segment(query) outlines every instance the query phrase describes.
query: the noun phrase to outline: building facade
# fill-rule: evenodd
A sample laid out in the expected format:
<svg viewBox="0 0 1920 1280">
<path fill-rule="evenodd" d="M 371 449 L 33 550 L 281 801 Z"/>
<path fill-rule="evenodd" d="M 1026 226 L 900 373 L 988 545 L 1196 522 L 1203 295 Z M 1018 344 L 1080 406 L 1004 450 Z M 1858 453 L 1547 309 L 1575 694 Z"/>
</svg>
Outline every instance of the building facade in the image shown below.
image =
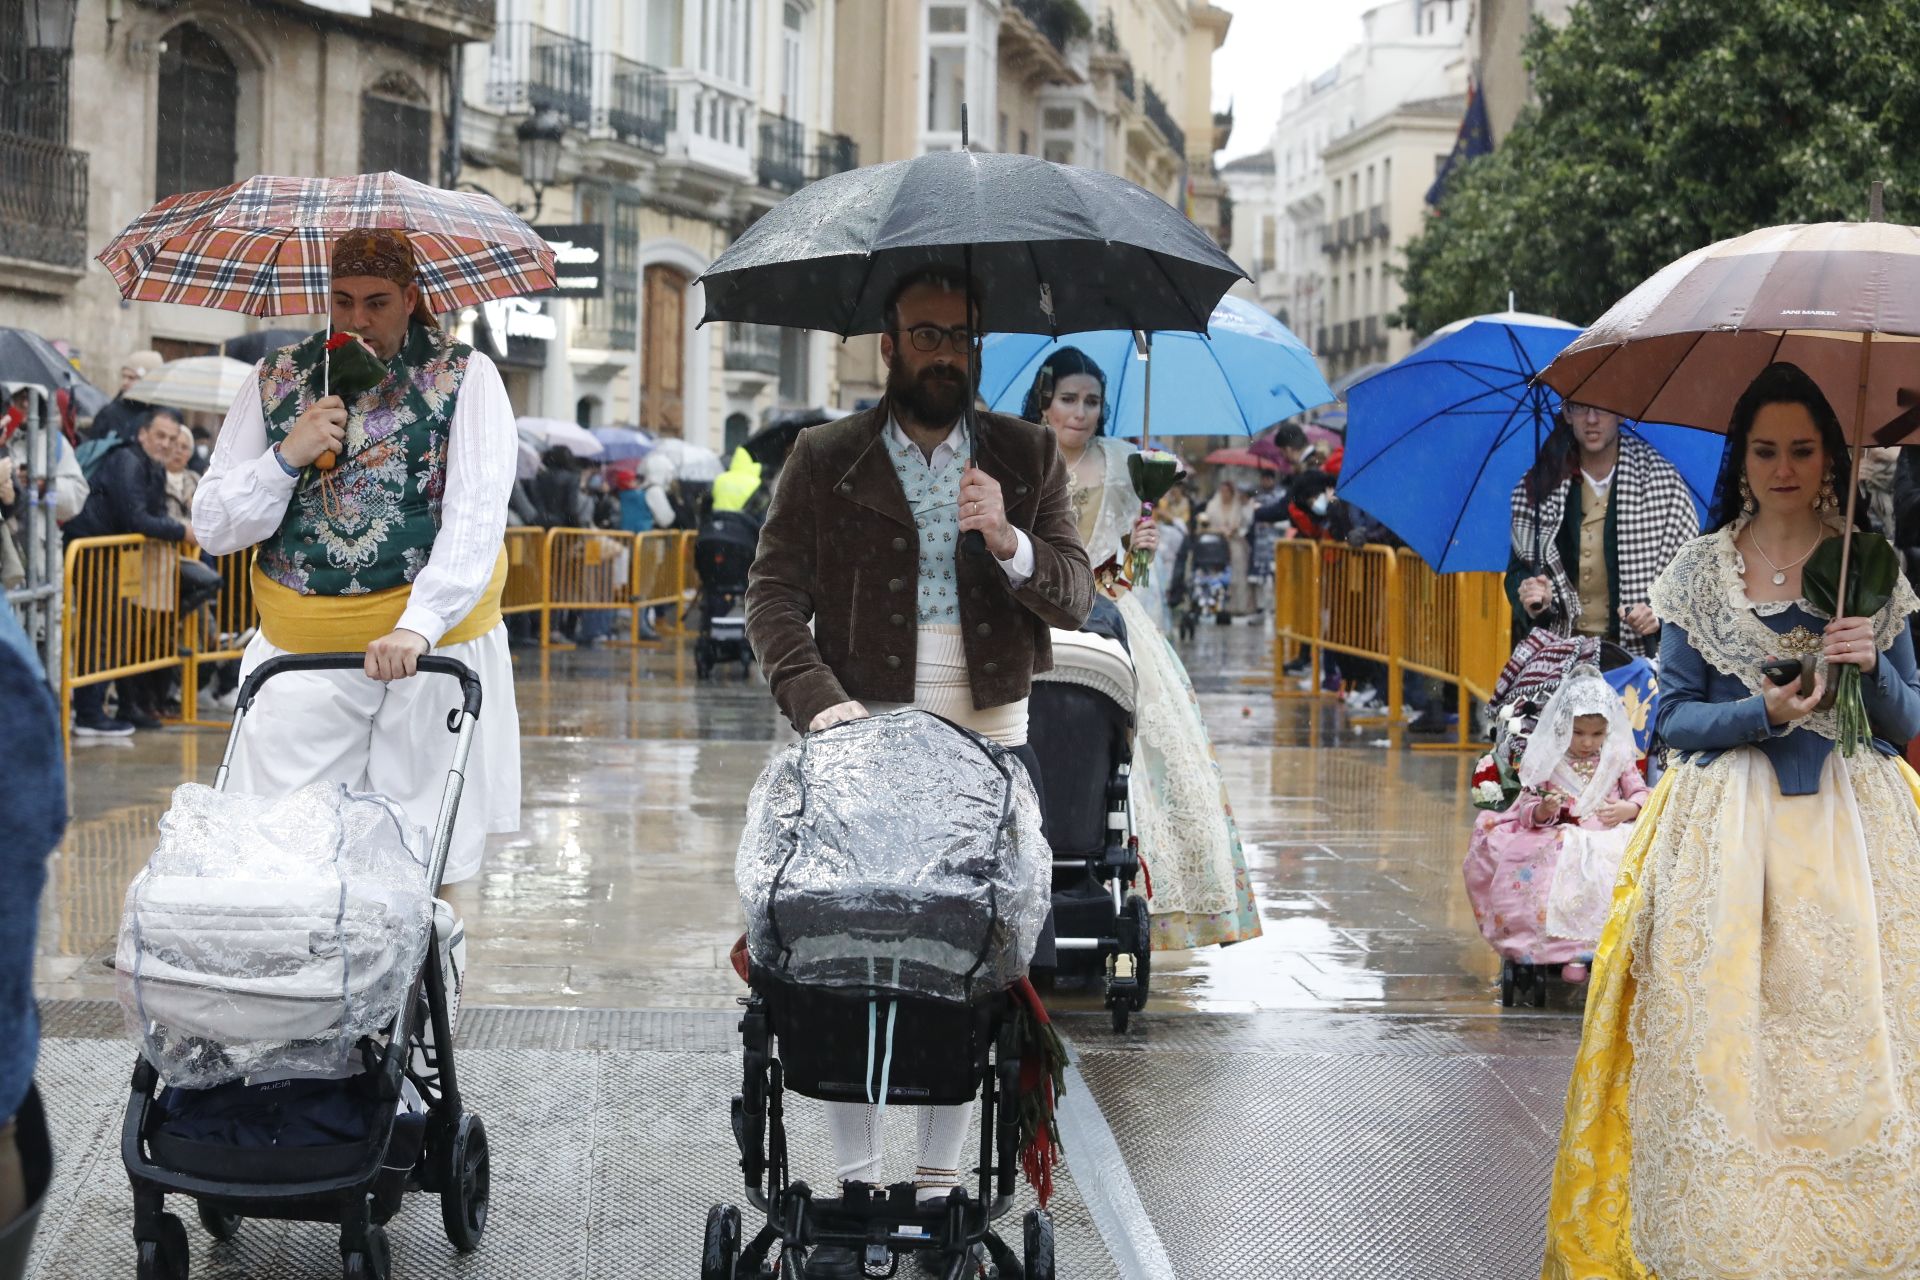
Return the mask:
<svg viewBox="0 0 1920 1280">
<path fill-rule="evenodd" d="M 212 352 L 225 340 L 258 328 L 312 328 L 315 316 L 261 320 L 200 308 L 125 303 L 94 254 L 157 199 L 178 192 L 222 186 L 259 173 L 340 174 L 391 168 L 431 181 L 441 169 L 447 145 L 456 49 L 493 32 L 493 0 L 370 0 L 366 18 L 289 0 L 272 6 L 229 0 L 79 0 L 71 52 L 55 56 L 24 48 L 20 34 L 26 0 L 0 0 L 0 218 L 0 326 L 24 327 L 65 344 L 85 376 L 111 392 L 125 354 L 152 347 L 170 358 Z"/>
<path fill-rule="evenodd" d="M 1335 65 L 1287 90 L 1265 158 L 1229 162 L 1224 176 L 1232 192 L 1241 253 L 1260 262 L 1249 294 L 1311 344 L 1332 377 L 1405 353 L 1414 335 L 1388 328 L 1386 318 L 1399 304 L 1400 246 L 1417 234 L 1425 214 L 1423 197 L 1460 124 L 1468 72 L 1470 9 L 1467 0 L 1388 0 L 1363 14 L 1363 37 Z"/>
<path fill-rule="evenodd" d="M 900 159 L 961 146 L 963 105 L 968 141 L 974 150 L 1022 153 L 1119 174 L 1182 208 L 1219 240 L 1229 236 L 1226 192 L 1211 161 L 1223 138 L 1211 111 L 1211 56 L 1224 40 L 1231 15 L 1205 0 L 1115 0 L 1097 11 L 1077 0 L 839 0 L 837 117 L 867 163 Z M 875 338 L 846 341 L 838 363 L 841 403 L 849 407 L 879 398 L 885 375 Z"/>
<path fill-rule="evenodd" d="M 543 226 L 597 231 L 606 284 L 600 298 L 544 300 L 545 318 L 511 315 L 508 322 L 548 336 L 500 341 L 486 315 L 462 318 L 495 353 L 507 349 L 509 390 L 521 412 L 597 425 L 629 423 L 724 450 L 783 410 L 835 402 L 831 337 L 744 325 L 701 325 L 705 302 L 696 278 L 748 224 L 805 183 L 859 164 L 854 141 L 834 131 L 836 26 L 843 6 L 831 0 L 500 0 L 495 37 L 466 51 L 459 181 L 483 186 Z M 558 169 L 535 207 L 521 155 L 520 134 L 530 121 L 561 126 Z"/>
</svg>

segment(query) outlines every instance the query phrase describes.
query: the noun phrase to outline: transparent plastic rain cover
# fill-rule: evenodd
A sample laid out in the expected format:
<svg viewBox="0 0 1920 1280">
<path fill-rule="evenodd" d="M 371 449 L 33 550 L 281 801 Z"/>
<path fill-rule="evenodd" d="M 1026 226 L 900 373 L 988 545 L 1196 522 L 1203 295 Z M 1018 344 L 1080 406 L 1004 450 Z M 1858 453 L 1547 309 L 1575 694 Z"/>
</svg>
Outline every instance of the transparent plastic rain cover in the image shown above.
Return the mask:
<svg viewBox="0 0 1920 1280">
<path fill-rule="evenodd" d="M 810 735 L 782 750 L 755 783 L 736 867 L 753 966 L 804 984 L 854 990 L 887 990 L 958 1003 L 1006 987 L 1025 974 L 1048 909 L 1051 855 L 1042 835 L 1038 799 L 1023 765 L 1010 751 L 922 711 L 906 711 L 854 721 Z"/>
<path fill-rule="evenodd" d="M 159 825 L 158 847 L 127 892 L 116 958 L 120 998 L 130 1034 L 169 1084 L 201 1089 L 236 1079 L 347 1075 L 357 1069 L 356 1041 L 382 1031 L 394 1017 L 424 956 L 432 915 L 427 838 L 392 801 L 317 782 L 278 800 L 215 790 L 199 784 L 180 785 Z"/>
</svg>

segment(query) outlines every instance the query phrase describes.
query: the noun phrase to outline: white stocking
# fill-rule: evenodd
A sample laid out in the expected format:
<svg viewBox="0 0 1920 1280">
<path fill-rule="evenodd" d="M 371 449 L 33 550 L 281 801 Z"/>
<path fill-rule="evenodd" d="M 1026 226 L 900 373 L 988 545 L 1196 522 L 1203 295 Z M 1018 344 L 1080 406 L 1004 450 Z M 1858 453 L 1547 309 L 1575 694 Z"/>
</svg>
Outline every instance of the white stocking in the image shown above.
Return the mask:
<svg viewBox="0 0 1920 1280">
<path fill-rule="evenodd" d="M 878 1186 L 883 1185 L 882 1170 L 884 1141 L 875 1106 L 864 1103 L 825 1103 L 827 1118 L 839 1182 L 856 1181 Z"/>
<path fill-rule="evenodd" d="M 968 1139 L 974 1135 L 974 1103 L 970 1101 L 958 1106 L 918 1107 L 918 1166 L 914 1178 L 919 1200 L 944 1199 L 949 1191 L 961 1185 L 961 1157 Z"/>
<path fill-rule="evenodd" d="M 961 1185 L 961 1155 L 973 1131 L 974 1103 L 959 1106 L 899 1108 L 915 1115 L 919 1164 L 913 1179 L 923 1198 L 943 1198 L 950 1189 Z M 827 1120 L 839 1180 L 883 1185 L 884 1136 L 877 1106 L 861 1103 L 826 1103 Z"/>
</svg>

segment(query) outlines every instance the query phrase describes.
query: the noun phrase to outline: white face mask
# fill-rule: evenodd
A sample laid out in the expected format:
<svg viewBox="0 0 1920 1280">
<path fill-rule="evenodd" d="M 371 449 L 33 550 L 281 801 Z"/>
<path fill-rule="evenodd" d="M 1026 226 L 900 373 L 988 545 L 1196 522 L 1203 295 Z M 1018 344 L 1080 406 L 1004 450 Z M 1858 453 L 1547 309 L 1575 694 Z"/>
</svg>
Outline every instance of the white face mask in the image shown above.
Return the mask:
<svg viewBox="0 0 1920 1280">
<path fill-rule="evenodd" d="M 1325 516 L 1330 508 L 1331 502 L 1329 495 L 1324 492 L 1314 498 L 1310 505 L 1310 509 L 1314 515 Z"/>
</svg>

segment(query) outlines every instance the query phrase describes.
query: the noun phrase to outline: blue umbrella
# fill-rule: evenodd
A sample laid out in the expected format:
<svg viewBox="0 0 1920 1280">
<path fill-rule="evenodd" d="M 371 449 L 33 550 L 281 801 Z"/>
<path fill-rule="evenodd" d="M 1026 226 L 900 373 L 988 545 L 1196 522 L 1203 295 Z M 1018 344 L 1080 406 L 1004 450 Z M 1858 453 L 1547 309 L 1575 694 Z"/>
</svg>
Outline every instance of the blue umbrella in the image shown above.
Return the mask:
<svg viewBox="0 0 1920 1280">
<path fill-rule="evenodd" d="M 1574 326 L 1543 316 L 1508 312 L 1462 320 L 1435 332 L 1400 362 L 1350 388 L 1345 459 L 1338 487 L 1339 496 L 1382 522 L 1440 572 L 1503 571 L 1509 566 L 1512 493 L 1553 427 L 1560 398 L 1533 377 L 1581 332 Z M 1723 440 L 1716 435 L 1664 424 L 1627 425 L 1677 467 L 1703 513 L 1717 479 Z"/>
<path fill-rule="evenodd" d="M 1309 349 L 1282 323 L 1250 302 L 1225 296 L 1210 314 L 1208 333 L 1157 331 L 1151 335 L 1153 375 L 1160 384 L 1160 417 L 1151 423 L 1157 436 L 1251 434 L 1334 398 Z M 1131 331 L 1107 330 L 1068 335 L 1055 339 L 1039 335 L 1008 333 L 990 335 L 982 345 L 980 386 L 982 397 L 996 411 L 1018 415 L 1044 358 L 1060 346 L 1077 346 L 1106 372 L 1110 405 L 1108 432 L 1138 438 L 1147 415 L 1146 362 L 1139 357 Z"/>
<path fill-rule="evenodd" d="M 634 428 L 614 426 L 593 427 L 590 434 L 604 446 L 604 453 L 596 459 L 597 463 L 604 464 L 637 461 L 646 457 L 655 447 L 655 439 L 650 433 Z"/>
</svg>

